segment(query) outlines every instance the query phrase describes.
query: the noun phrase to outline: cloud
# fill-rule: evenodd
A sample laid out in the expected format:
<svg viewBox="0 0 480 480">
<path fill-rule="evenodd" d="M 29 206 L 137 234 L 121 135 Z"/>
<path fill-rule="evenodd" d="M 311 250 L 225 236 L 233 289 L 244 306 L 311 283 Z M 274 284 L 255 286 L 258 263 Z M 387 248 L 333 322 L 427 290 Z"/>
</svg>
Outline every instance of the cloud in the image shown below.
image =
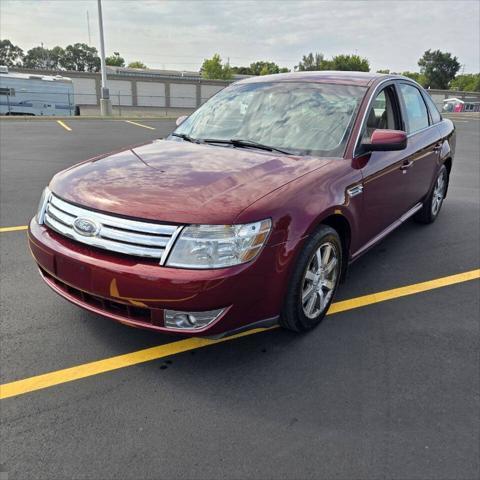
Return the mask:
<svg viewBox="0 0 480 480">
<path fill-rule="evenodd" d="M 318 51 L 330 56 L 340 53 L 356 53 L 369 59 L 373 69 L 386 68 L 397 71 L 416 70 L 418 58 L 429 48 L 449 51 L 457 56 L 467 72 L 480 71 L 479 31 L 480 17 L 480 3 L 475 1 L 341 1 L 287 0 L 239 1 L 235 0 L 197 1 L 103 0 L 107 55 L 118 50 L 128 61 L 141 60 L 151 67 L 197 70 L 204 59 L 217 52 L 234 65 L 246 65 L 256 60 L 272 60 L 283 66 L 293 67 L 305 52 Z M 88 42 L 86 12 L 89 12 L 92 44 L 98 45 L 97 4 L 96 0 L 2 0 L 0 22 L 1 35 L 26 49 L 44 42 L 45 46 L 64 45 L 76 42 Z"/>
</svg>

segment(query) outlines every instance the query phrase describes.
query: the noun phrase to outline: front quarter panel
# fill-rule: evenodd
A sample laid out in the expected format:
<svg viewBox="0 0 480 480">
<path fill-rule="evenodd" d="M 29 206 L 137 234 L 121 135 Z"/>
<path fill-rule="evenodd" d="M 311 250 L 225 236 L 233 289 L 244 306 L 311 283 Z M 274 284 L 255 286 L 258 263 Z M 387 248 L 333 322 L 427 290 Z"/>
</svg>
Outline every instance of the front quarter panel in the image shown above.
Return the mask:
<svg viewBox="0 0 480 480">
<path fill-rule="evenodd" d="M 297 250 L 307 236 L 312 233 L 325 218 L 331 215 L 341 215 L 349 222 L 351 233 L 351 251 L 356 251 L 359 225 L 357 223 L 362 205 L 362 194 L 352 197 L 346 193 L 347 189 L 362 182 L 362 175 L 359 169 L 352 168 L 351 161 L 339 158 L 331 160 L 323 167 L 291 182 L 260 199 L 242 212 L 236 220 L 236 223 L 246 223 L 260 219 L 270 217 L 273 225 L 272 232 L 268 244 L 273 245 L 283 243 L 287 252 L 291 252 Z"/>
</svg>

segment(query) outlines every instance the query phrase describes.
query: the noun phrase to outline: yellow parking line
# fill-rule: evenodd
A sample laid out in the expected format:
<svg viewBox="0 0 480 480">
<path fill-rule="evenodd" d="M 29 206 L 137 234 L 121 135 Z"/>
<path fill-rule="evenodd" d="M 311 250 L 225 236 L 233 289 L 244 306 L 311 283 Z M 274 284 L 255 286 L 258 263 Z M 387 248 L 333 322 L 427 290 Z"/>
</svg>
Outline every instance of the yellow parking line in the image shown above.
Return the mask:
<svg viewBox="0 0 480 480">
<path fill-rule="evenodd" d="M 125 120 L 125 122 L 131 124 L 148 129 L 153 130 L 155 130 L 155 128 L 150 126 L 144 125 L 133 121 Z"/>
<path fill-rule="evenodd" d="M 354 298 L 349 300 L 341 301 L 332 304 L 327 314 L 337 313 L 389 300 L 422 292 L 480 278 L 480 269 L 444 277 L 411 285 Z"/>
<path fill-rule="evenodd" d="M 61 120 L 57 120 L 57 123 L 62 126 L 62 127 L 68 131 L 72 131 L 72 129 L 66 124 L 62 121 Z"/>
<path fill-rule="evenodd" d="M 22 226 L 4 227 L 0 227 L 0 233 L 7 232 L 19 231 L 28 229 L 28 225 L 24 225 Z"/>
<path fill-rule="evenodd" d="M 27 378 L 0 385 L 0 400 L 80 379 L 166 357 L 188 351 L 270 330 L 278 327 L 272 327 L 265 329 L 256 329 L 218 340 L 199 338 L 190 338 L 117 356 Z M 397 298 L 480 278 L 480 269 L 466 272 L 389 290 L 342 301 L 332 304 L 328 314 L 337 313 Z"/>
</svg>

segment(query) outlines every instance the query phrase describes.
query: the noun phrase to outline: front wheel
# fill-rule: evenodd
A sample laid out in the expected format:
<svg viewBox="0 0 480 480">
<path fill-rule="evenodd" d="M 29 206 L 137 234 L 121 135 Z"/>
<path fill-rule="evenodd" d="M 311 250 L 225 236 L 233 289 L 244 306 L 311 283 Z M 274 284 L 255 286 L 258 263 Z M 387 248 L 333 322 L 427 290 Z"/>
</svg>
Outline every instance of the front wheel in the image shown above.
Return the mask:
<svg viewBox="0 0 480 480">
<path fill-rule="evenodd" d="M 293 272 L 280 322 L 282 327 L 298 332 L 308 330 L 318 325 L 324 317 L 331 303 L 339 283 L 342 269 L 342 244 L 338 233 L 331 227 L 323 225 L 310 237 L 299 256 Z"/>
<path fill-rule="evenodd" d="M 433 223 L 436 219 L 442 206 L 447 190 L 449 178 L 448 172 L 446 166 L 442 165 L 437 175 L 433 189 L 428 198 L 426 199 L 422 208 L 414 218 L 417 222 L 426 224 Z"/>
</svg>

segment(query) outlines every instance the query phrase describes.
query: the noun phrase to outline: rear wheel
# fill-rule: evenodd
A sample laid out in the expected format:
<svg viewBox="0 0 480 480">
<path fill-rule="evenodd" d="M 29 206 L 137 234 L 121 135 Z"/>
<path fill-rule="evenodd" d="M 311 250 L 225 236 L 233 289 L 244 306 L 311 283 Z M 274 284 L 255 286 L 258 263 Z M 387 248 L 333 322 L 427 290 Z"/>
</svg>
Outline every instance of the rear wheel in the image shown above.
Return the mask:
<svg viewBox="0 0 480 480">
<path fill-rule="evenodd" d="M 439 171 L 432 191 L 421 209 L 414 218 L 417 222 L 426 224 L 433 223 L 436 219 L 442 206 L 446 193 L 448 185 L 449 177 L 447 169 L 443 164 Z"/>
<path fill-rule="evenodd" d="M 321 226 L 314 235 L 310 237 L 299 256 L 292 277 L 280 322 L 283 327 L 297 332 L 308 330 L 318 325 L 322 320 L 327 312 L 336 291 L 342 271 L 342 245 L 338 233 L 332 228 L 328 226 Z"/>
</svg>

